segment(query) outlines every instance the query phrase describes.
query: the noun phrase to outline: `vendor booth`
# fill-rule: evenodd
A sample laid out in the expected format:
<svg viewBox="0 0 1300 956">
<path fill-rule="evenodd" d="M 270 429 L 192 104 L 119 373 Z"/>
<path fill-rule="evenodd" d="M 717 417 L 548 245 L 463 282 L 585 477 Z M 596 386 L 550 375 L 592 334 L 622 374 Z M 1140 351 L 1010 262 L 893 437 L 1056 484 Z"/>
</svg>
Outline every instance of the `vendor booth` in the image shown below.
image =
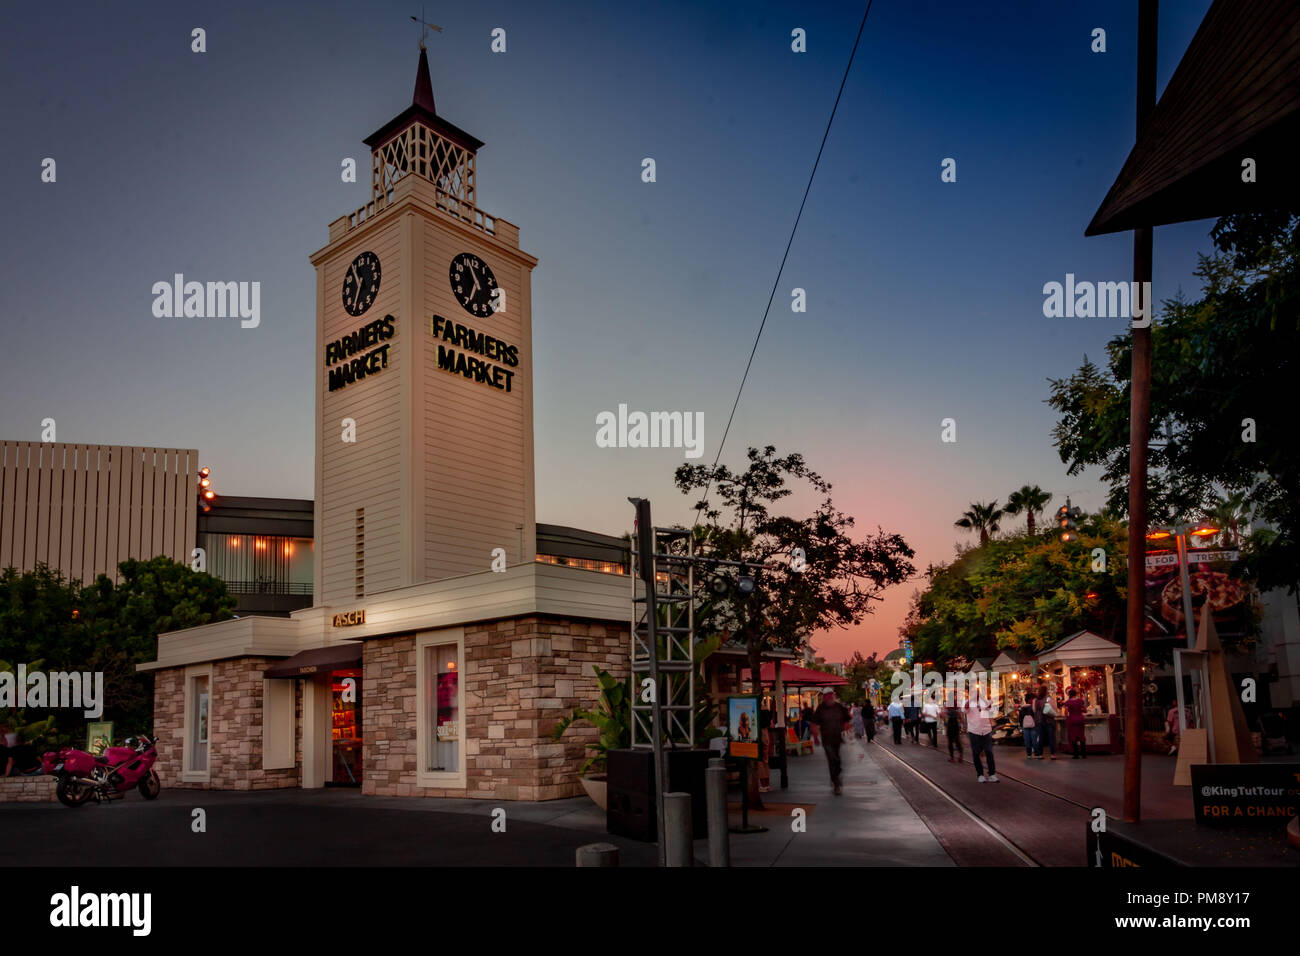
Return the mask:
<svg viewBox="0 0 1300 956">
<path fill-rule="evenodd" d="M 1059 714 L 1064 715 L 1063 704 L 1069 689 L 1073 688 L 1084 700 L 1087 706 L 1085 721 L 1085 743 L 1089 753 L 1122 753 L 1121 710 L 1116 691 L 1121 682 L 1117 675 L 1122 673 L 1124 650 L 1120 645 L 1094 633 L 1084 630 L 1068 637 L 1036 655 L 1037 671 L 1035 686 L 1048 690 Z M 1065 740 L 1064 717 L 1059 715 L 1057 740 Z"/>
</svg>

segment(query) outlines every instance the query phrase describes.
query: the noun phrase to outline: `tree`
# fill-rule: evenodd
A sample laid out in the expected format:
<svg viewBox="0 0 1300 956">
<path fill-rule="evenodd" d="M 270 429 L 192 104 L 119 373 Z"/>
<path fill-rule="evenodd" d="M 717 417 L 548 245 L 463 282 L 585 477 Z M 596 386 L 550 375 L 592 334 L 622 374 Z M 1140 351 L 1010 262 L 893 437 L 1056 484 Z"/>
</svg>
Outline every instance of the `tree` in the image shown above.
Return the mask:
<svg viewBox="0 0 1300 956">
<path fill-rule="evenodd" d="M 1245 499 L 1245 492 L 1237 491 L 1219 499 L 1209 511 L 1208 518 L 1220 529 L 1219 538 L 1221 543 L 1236 548 L 1240 543 L 1239 529 L 1244 525 L 1249 525 L 1250 515 Z"/>
<path fill-rule="evenodd" d="M 1057 536 L 1021 536 L 991 541 L 987 546 L 965 550 L 950 564 L 929 567 L 926 591 L 915 596 L 902 632 L 912 640 L 915 660 L 932 660 L 941 671 L 955 658 L 969 660 L 994 656 L 1003 646 L 1033 653 L 1084 627 L 1114 639 L 1124 619 L 1125 582 L 1124 557 L 1127 531 L 1122 523 L 1106 515 L 1089 515 L 1079 521 L 1079 540 L 1066 543 Z M 1105 572 L 1093 571 L 1093 549 L 1104 549 L 1109 559 Z"/>
<path fill-rule="evenodd" d="M 990 534 L 1000 530 L 999 520 L 1003 514 L 1003 510 L 998 508 L 996 500 L 986 504 L 978 503 L 972 503 L 970 507 L 956 523 L 955 527 L 971 530 L 976 530 L 979 534 L 980 546 L 988 544 Z"/>
<path fill-rule="evenodd" d="M 21 573 L 10 567 L 0 574 L 0 659 L 25 663 L 42 657 L 51 671 L 101 672 L 104 676 L 104 717 L 131 731 L 145 730 L 151 726 L 153 675 L 137 673 L 135 665 L 156 658 L 158 633 L 229 618 L 235 604 L 222 581 L 161 556 L 149 561 L 128 560 L 119 564 L 120 584 L 102 575 L 89 585 L 66 581 L 60 573 L 39 564 L 34 571 Z M 28 717 L 55 715 L 62 732 L 81 728 L 86 720 L 81 712 L 31 711 Z"/>
<path fill-rule="evenodd" d="M 677 487 L 685 494 L 712 488 L 717 506 L 704 497 L 698 504 L 705 523 L 696 529 L 701 551 L 717 559 L 762 563 L 752 594 L 717 601 L 703 627 L 706 632 L 726 630 L 746 646 L 753 687 L 761 687 L 761 652 L 777 647 L 801 651 L 815 632 L 858 624 L 868 614 L 884 589 L 912 577 L 914 552 L 901 536 L 880 530 L 857 541 L 852 538 L 854 519 L 836 510 L 831 497 L 832 486 L 811 470 L 797 452 L 777 458 L 774 446 L 747 450 L 748 466 L 738 473 L 725 466 L 681 465 L 674 474 Z M 800 518 L 772 513 L 772 506 L 793 493 L 786 482 L 796 479 L 806 484 L 822 499 L 810 515 Z M 794 561 L 796 548 L 801 550 L 803 562 Z"/>
<path fill-rule="evenodd" d="M 1024 485 L 1008 497 L 1007 503 L 1003 511 L 1007 515 L 1016 516 L 1023 512 L 1027 515 L 1027 534 L 1033 538 L 1035 531 L 1035 515 L 1043 510 L 1052 497 L 1050 493 L 1045 492 L 1037 485 Z"/>
<path fill-rule="evenodd" d="M 1220 219 L 1211 232 L 1215 253 L 1201 257 L 1196 273 L 1203 281 L 1202 297 L 1198 302 L 1169 301 L 1152 327 L 1152 364 L 1149 505 L 1152 524 L 1200 518 L 1224 494 L 1243 493 L 1243 505 L 1276 533 L 1250 536 L 1246 549 L 1247 568 L 1262 588 L 1286 586 L 1294 592 L 1300 585 L 1300 460 L 1293 384 L 1300 375 L 1300 214 L 1283 211 L 1234 215 Z M 1110 340 L 1105 370 L 1086 360 L 1070 378 L 1052 381 L 1049 403 L 1060 415 L 1053 434 L 1058 453 L 1072 475 L 1098 465 L 1110 487 L 1110 507 L 1123 514 L 1127 503 L 1131 331 Z"/>
</svg>

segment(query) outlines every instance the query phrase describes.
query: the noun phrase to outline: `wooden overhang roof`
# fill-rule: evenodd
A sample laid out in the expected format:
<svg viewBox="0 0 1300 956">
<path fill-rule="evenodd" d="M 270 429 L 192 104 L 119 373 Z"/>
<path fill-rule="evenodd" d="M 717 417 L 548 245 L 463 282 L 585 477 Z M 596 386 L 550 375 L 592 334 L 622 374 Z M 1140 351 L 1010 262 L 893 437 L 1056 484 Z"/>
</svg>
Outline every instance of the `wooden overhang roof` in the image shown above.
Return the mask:
<svg viewBox="0 0 1300 956">
<path fill-rule="evenodd" d="M 1293 171 L 1295 143 L 1300 142 L 1300 3 L 1295 0 L 1215 0 L 1151 115 L 1145 132 L 1131 152 L 1085 233 L 1090 236 L 1164 224 L 1216 217 L 1233 212 L 1287 207 L 1300 200 L 1300 185 Z M 1256 182 L 1242 182 L 1242 161 L 1248 157 L 1256 161 Z"/>
</svg>

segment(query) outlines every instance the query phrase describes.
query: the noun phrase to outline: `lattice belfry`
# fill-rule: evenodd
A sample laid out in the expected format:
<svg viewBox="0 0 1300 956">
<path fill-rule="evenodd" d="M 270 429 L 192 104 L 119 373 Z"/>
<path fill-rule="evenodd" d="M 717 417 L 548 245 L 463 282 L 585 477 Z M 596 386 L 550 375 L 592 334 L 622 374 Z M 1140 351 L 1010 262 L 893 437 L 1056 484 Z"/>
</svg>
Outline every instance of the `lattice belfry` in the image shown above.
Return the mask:
<svg viewBox="0 0 1300 956">
<path fill-rule="evenodd" d="M 470 216 L 475 207 L 475 156 L 473 152 L 452 142 L 418 121 L 412 123 L 393 138 L 372 151 L 372 199 L 389 199 L 394 184 L 406 175 L 414 174 L 433 182 L 453 213 L 465 217 Z"/>
<path fill-rule="evenodd" d="M 635 539 L 631 549 L 632 557 L 633 616 L 631 627 L 632 722 L 631 744 L 633 748 L 653 748 L 653 704 L 643 699 L 643 682 L 652 675 L 651 655 L 655 654 L 659 681 L 656 692 L 659 701 L 664 746 L 693 748 L 695 738 L 694 591 L 693 538 L 689 530 L 654 528 L 656 633 L 655 647 L 650 645 L 648 624 L 649 604 L 642 579 Z"/>
</svg>

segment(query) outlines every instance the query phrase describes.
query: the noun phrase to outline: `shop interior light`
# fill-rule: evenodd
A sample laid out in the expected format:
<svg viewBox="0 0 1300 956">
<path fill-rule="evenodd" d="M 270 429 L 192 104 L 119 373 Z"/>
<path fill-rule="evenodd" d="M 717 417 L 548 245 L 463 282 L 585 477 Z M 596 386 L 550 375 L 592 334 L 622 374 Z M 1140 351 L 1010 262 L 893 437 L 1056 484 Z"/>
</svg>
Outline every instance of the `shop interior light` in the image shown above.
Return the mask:
<svg viewBox="0 0 1300 956">
<path fill-rule="evenodd" d="M 210 473 L 210 469 L 205 466 L 200 469 L 199 473 L 200 477 L 205 479 L 209 477 Z"/>
<path fill-rule="evenodd" d="M 203 497 L 209 501 L 215 498 L 215 493 L 209 489 L 206 489 L 203 493 Z"/>
<path fill-rule="evenodd" d="M 211 483 L 209 478 L 203 478 L 200 482 L 200 486 L 205 489 L 209 487 Z"/>
</svg>

